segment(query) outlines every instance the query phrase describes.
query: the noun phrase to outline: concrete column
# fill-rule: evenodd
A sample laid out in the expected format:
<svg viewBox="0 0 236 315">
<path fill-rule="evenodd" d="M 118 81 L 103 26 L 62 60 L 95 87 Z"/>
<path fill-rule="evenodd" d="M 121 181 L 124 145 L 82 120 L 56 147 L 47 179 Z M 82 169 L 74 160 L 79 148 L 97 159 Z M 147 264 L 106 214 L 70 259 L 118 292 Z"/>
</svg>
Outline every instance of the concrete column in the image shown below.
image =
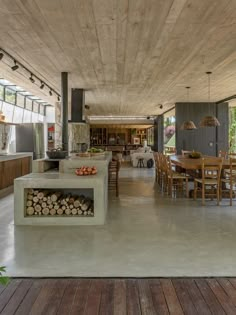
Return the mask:
<svg viewBox="0 0 236 315">
<path fill-rule="evenodd" d="M 62 144 L 63 150 L 68 151 L 68 73 L 66 72 L 62 72 L 61 75 L 61 97 L 62 115 Z"/>
<path fill-rule="evenodd" d="M 164 139 L 163 132 L 163 124 L 164 120 L 163 115 L 158 115 L 154 122 L 154 151 L 163 152 L 164 147 L 163 140 Z"/>
</svg>

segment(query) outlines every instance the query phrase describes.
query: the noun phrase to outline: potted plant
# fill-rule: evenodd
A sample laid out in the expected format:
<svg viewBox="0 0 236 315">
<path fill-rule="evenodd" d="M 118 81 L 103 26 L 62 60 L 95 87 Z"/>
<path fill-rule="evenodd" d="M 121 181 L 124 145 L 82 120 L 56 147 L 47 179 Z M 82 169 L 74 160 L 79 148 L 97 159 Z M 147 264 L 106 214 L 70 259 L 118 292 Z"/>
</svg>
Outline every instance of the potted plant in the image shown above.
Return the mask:
<svg viewBox="0 0 236 315">
<path fill-rule="evenodd" d="M 9 282 L 9 278 L 8 277 L 3 275 L 6 271 L 6 267 L 5 266 L 1 266 L 0 269 L 0 284 L 5 285 Z"/>
</svg>

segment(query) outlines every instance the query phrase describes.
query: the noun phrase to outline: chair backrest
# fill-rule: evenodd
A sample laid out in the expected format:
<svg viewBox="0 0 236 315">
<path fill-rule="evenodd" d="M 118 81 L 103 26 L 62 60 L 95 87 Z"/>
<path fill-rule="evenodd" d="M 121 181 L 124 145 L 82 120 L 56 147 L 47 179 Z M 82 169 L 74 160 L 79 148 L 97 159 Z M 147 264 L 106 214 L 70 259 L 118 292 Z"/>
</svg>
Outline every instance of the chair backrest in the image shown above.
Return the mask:
<svg viewBox="0 0 236 315">
<path fill-rule="evenodd" d="M 236 153 L 234 152 L 229 152 L 228 155 L 229 159 L 231 157 L 236 157 Z"/>
<path fill-rule="evenodd" d="M 236 156 L 232 158 L 231 156 L 229 160 L 230 162 L 230 169 L 228 173 L 227 171 L 228 178 L 229 176 L 230 181 L 232 181 L 232 182 L 236 180 Z"/>
<path fill-rule="evenodd" d="M 219 150 L 219 152 L 218 156 L 224 158 L 224 159 L 228 158 L 228 152 L 227 151 Z"/>
<path fill-rule="evenodd" d="M 223 159 L 224 158 L 216 157 L 211 157 L 207 158 L 202 158 L 201 161 L 202 179 L 214 179 L 220 182 Z"/>
<path fill-rule="evenodd" d="M 113 160 L 109 162 L 108 172 L 111 173 L 118 173 L 120 169 L 120 164 L 121 164 L 119 160 Z"/>
<path fill-rule="evenodd" d="M 171 160 L 169 156 L 166 156 L 166 168 L 168 176 L 172 178 L 173 176 L 173 168 L 172 168 L 173 166 Z"/>
<path fill-rule="evenodd" d="M 160 153 L 158 152 L 154 152 L 153 154 L 155 162 L 155 166 L 157 170 L 158 169 L 160 168 Z"/>
<path fill-rule="evenodd" d="M 187 156 L 193 152 L 191 151 L 185 150 L 181 150 L 182 157 L 183 156 Z"/>
<path fill-rule="evenodd" d="M 166 157 L 163 153 L 159 153 L 159 164 L 161 171 L 165 171 L 166 167 L 166 159 L 165 161 Z"/>
</svg>

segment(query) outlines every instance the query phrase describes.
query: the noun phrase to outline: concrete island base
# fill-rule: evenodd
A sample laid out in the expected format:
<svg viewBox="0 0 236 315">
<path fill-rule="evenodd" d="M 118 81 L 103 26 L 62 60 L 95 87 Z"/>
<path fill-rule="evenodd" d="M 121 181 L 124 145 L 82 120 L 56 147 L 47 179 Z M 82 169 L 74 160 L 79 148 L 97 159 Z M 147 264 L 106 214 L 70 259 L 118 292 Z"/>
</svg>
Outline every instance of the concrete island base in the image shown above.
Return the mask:
<svg viewBox="0 0 236 315">
<path fill-rule="evenodd" d="M 14 184 L 14 219 L 16 225 L 101 225 L 105 223 L 107 210 L 107 173 L 100 171 L 96 175 L 90 176 L 76 176 L 75 174 L 63 173 L 34 173 L 15 179 Z M 37 189 L 59 190 L 61 191 L 65 190 L 67 192 L 82 194 L 86 195 L 86 191 L 94 200 L 94 215 L 85 217 L 69 215 L 33 215 L 29 216 L 26 212 L 26 199 L 27 191 L 32 188 Z"/>
</svg>

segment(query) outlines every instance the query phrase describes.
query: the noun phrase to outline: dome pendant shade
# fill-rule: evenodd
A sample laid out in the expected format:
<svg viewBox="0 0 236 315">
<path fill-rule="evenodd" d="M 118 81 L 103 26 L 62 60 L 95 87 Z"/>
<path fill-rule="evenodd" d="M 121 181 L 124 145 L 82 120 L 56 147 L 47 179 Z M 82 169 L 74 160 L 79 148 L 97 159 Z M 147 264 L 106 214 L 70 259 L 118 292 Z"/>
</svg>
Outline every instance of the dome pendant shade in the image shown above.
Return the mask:
<svg viewBox="0 0 236 315">
<path fill-rule="evenodd" d="M 191 121 L 187 121 L 183 122 L 183 123 L 180 128 L 182 130 L 190 130 L 197 129 L 196 126 L 193 121 L 189 120 Z"/>
<path fill-rule="evenodd" d="M 220 126 L 220 124 L 217 118 L 213 116 L 205 116 L 200 122 L 200 127 L 215 127 Z"/>
</svg>

